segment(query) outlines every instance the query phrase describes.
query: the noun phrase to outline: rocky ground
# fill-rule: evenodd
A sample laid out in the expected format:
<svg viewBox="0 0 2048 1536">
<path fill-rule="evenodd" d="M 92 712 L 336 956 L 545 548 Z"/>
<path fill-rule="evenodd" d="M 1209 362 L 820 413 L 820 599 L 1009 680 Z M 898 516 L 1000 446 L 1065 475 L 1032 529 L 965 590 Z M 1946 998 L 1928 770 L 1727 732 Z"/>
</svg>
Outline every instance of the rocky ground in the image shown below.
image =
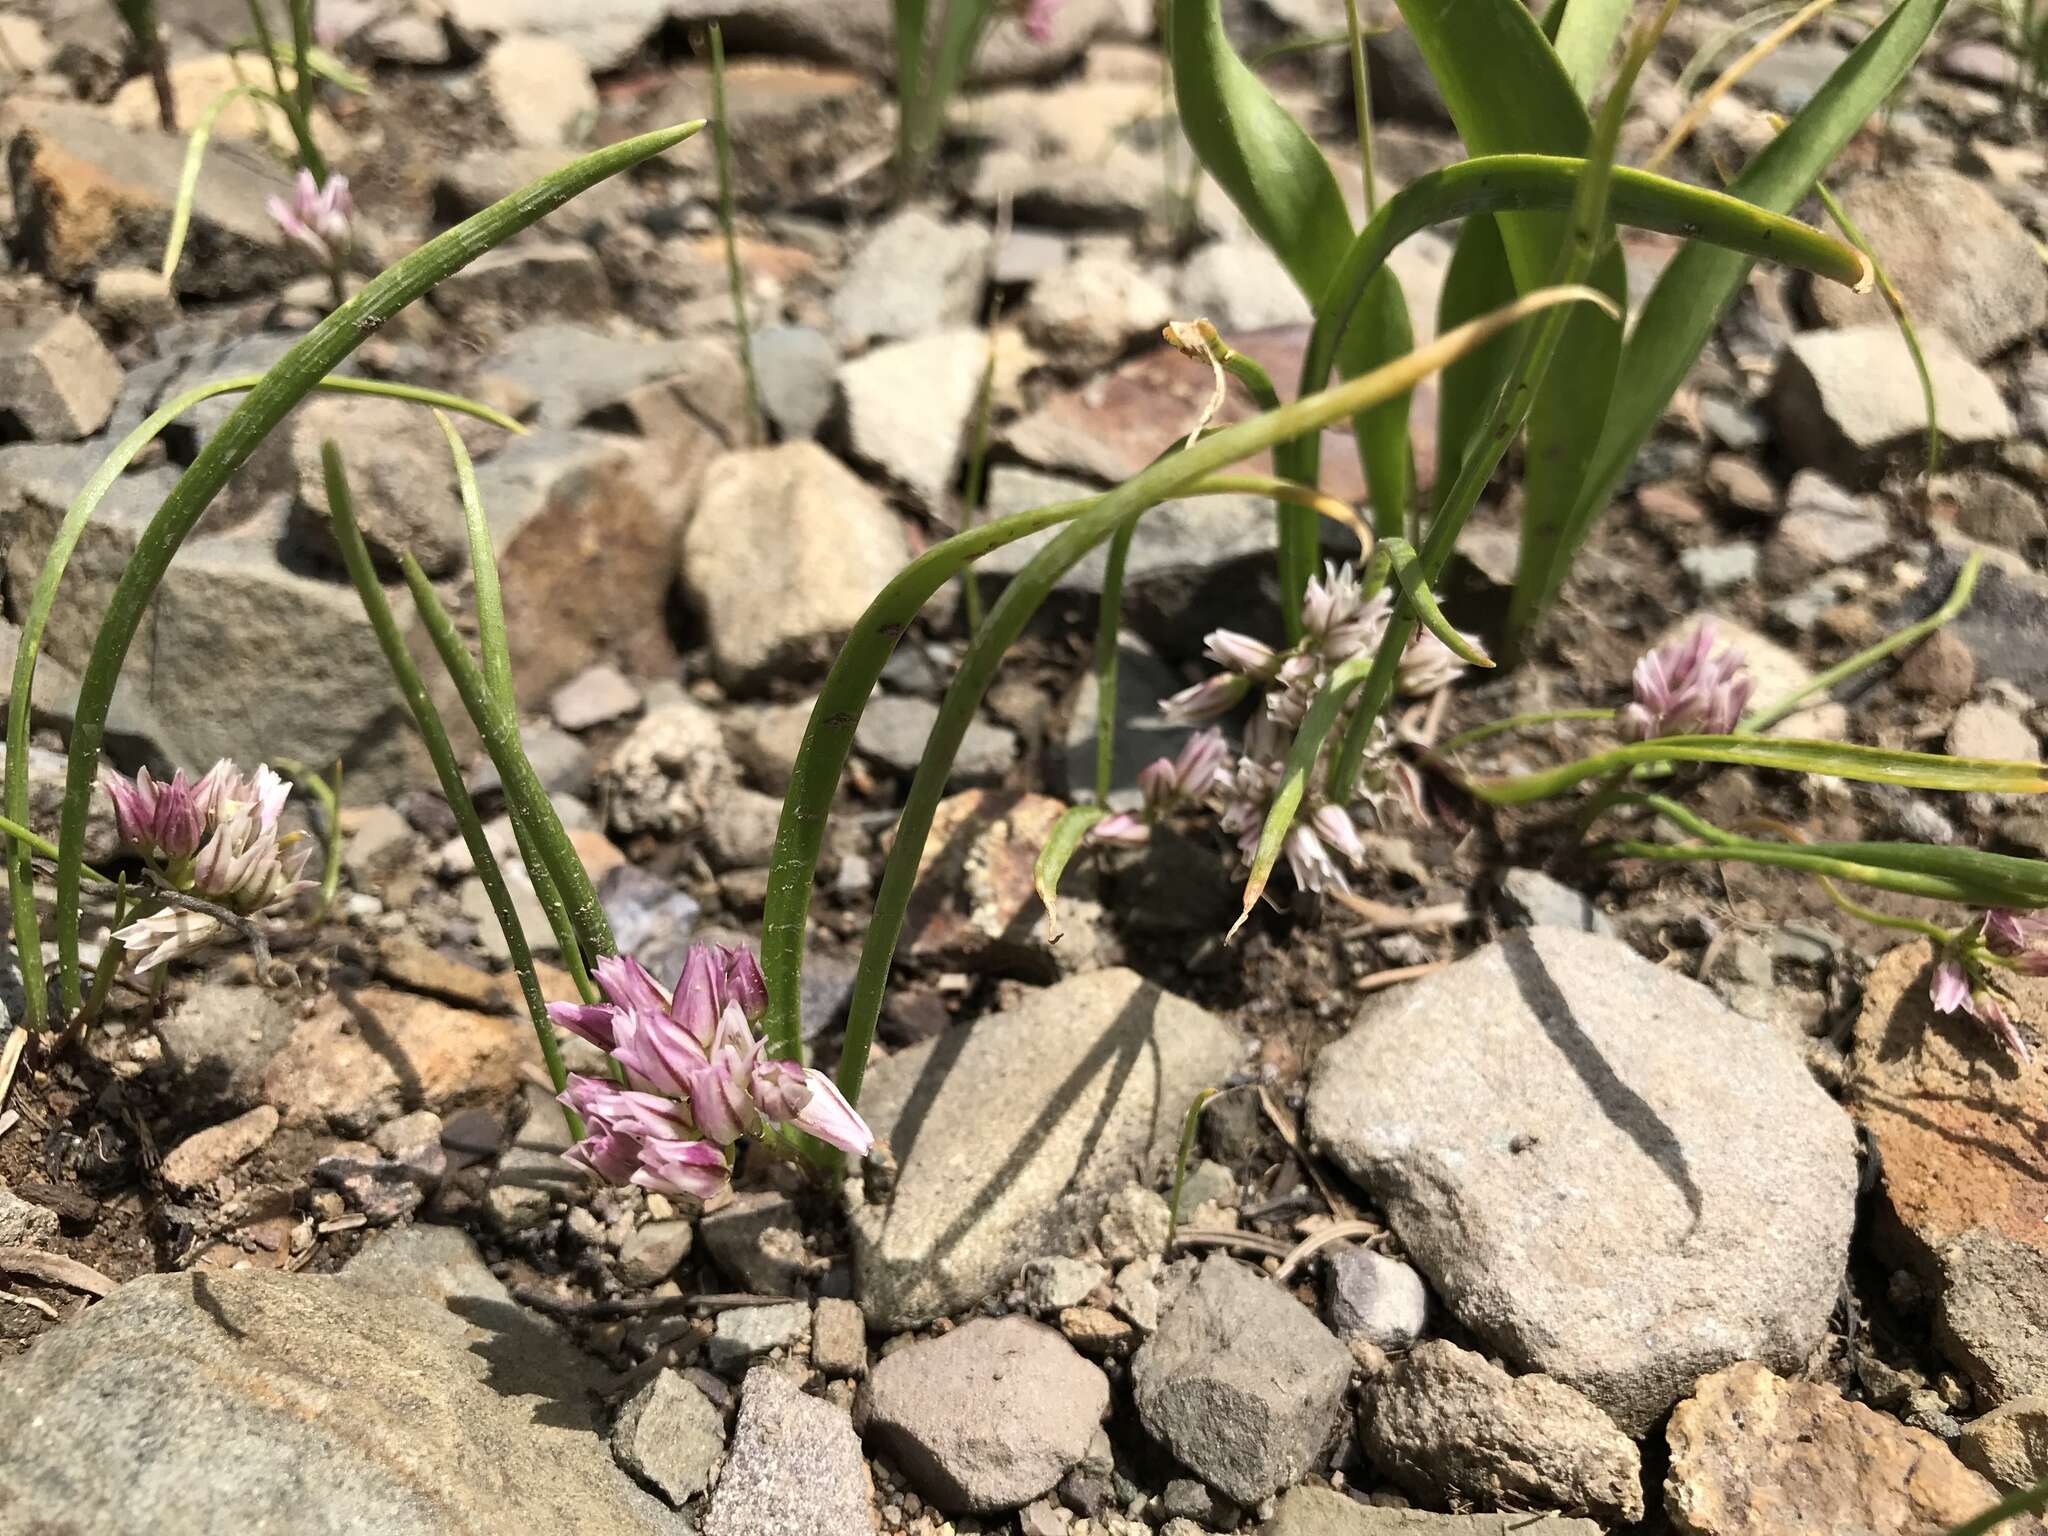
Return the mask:
<svg viewBox="0 0 2048 1536">
<path fill-rule="evenodd" d="M 326 536 L 317 445 L 340 440 L 379 559 L 410 548 L 460 610 L 466 564 L 444 445 L 414 408 L 332 397 L 303 406 L 249 464 L 175 563 L 132 654 L 108 743 L 116 761 L 346 760 L 343 887 L 331 914 L 277 935 L 269 973 L 230 951 L 132 995 L 67 1055 L 31 1054 L 0 1117 L 0 1531 L 339 1531 L 956 1532 L 1475 1536 L 1529 1528 L 1730 1536 L 1937 1531 L 2048 1472 L 2048 1076 L 1927 1003 L 1929 960 L 1771 871 L 1589 864 L 1563 807 L 1497 814 L 1432 780 L 1427 824 L 1389 823 L 1353 903 L 1282 898 L 1225 947 L 1237 890 L 1223 843 L 1199 827 L 1075 867 L 1055 947 L 1030 892 L 1030 862 L 1062 803 L 1092 776 L 1094 563 L 1078 566 L 992 688 L 939 815 L 862 1104 L 891 1155 L 832 1191 L 758 1158 L 721 1210 L 585 1184 L 572 1168 L 488 906 Z M 747 408 L 705 139 L 600 189 L 459 275 L 358 349 L 351 370 L 470 392 L 521 419 L 524 437 L 465 423 L 497 541 L 529 751 L 592 871 L 623 946 L 671 976 L 691 938 L 753 939 L 780 800 L 824 664 L 877 585 L 951 527 L 991 331 L 997 342 L 990 508 L 1008 512 L 1116 481 L 1189 429 L 1211 384 L 1156 333 L 1196 313 L 1291 380 L 1306 310 L 1213 187 L 1188 200 L 1146 0 L 1068 0 L 1049 46 L 999 27 L 924 201 L 890 203 L 887 6 L 790 0 L 322 0 L 370 94 L 326 97 L 317 129 L 356 188 L 364 273 L 584 146 L 705 112 L 710 88 L 692 24 L 725 16 L 746 293 L 766 424 Z M 1526 667 L 1454 690 L 1423 732 L 1625 697 L 1633 658 L 1700 612 L 1720 615 L 1773 695 L 1936 605 L 1970 549 L 1988 560 L 1973 606 L 1914 652 L 1785 722 L 1786 733 L 2031 760 L 2048 725 L 2047 158 L 1975 13 L 1961 13 L 1834 176 L 1930 341 L 1947 468 L 1923 485 L 1921 394 L 1882 305 L 1759 269 L 1636 467 Z M 253 114 L 221 117 L 175 284 L 154 279 L 182 155 L 97 0 L 18 0 L 0 20 L 0 546 L 15 619 L 67 500 L 112 443 L 193 382 L 266 367 L 318 316 L 327 286 L 262 208 L 285 180 Z M 1138 534 L 1128 571 L 1117 786 L 1182 738 L 1156 718 L 1215 624 L 1276 633 L 1265 507 L 1229 499 L 1166 508 Z M 831 1059 L 894 812 L 963 645 L 950 593 L 903 640 L 865 717 L 824 856 L 805 980 L 805 1034 Z M 54 826 L 76 670 L 139 530 L 231 403 L 212 401 L 135 462 L 80 545 L 45 644 L 31 751 L 37 826 Z M 1719 770 L 1687 785 L 1711 818 L 2048 854 L 2040 807 Z M 1813 24 L 1712 112 L 1686 162 L 1702 181 L 1754 152 L 1861 35 L 1850 19 Z M 1373 41 L 1381 188 L 1457 157 L 1447 119 L 1399 30 Z M 1447 605 L 1460 625 L 1495 636 L 1513 563 L 1515 491 L 1504 485 L 1466 534 Z M 240 0 L 166 5 L 183 119 L 231 79 Z M 1684 109 L 1677 74 L 1736 10 L 1686 6 L 1642 84 L 1624 155 L 1638 160 Z M 1265 70 L 1360 192 L 1341 50 Z M 1228 9 L 1246 47 L 1342 28 L 1341 2 L 1246 0 Z M 1511 772 L 1593 740 L 1563 727 L 1483 744 L 1470 765 Z M 1394 263 L 1425 329 L 1451 246 L 1423 234 Z M 1173 1238 L 1165 1195 L 1186 1106 L 1215 1086 Z M 544 949 L 494 782 L 473 785 Z M 2048 983 L 2022 983 L 2023 1027 L 2048 1044 Z M 1673 244 L 1630 236 L 1631 278 L 1646 286 Z M 1325 485 L 1359 494 L 1357 457 L 1332 436 Z M 1415 415 L 1425 477 L 1435 413 L 1427 389 Z"/>
</svg>

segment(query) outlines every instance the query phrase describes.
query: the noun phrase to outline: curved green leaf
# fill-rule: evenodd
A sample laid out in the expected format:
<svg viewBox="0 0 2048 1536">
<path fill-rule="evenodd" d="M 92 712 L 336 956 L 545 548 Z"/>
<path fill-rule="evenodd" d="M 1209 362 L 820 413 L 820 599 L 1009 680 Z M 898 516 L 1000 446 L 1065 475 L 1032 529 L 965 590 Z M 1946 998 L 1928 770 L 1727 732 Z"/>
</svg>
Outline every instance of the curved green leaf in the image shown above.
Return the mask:
<svg viewBox="0 0 2048 1536">
<path fill-rule="evenodd" d="M 1657 762 L 1691 762 L 1742 765 L 1913 788 L 1966 792 L 2034 794 L 2048 791 L 2048 771 L 2041 764 L 1964 758 L 1821 741 L 1730 736 L 1687 736 L 1624 744 L 1584 759 L 1508 779 L 1466 780 L 1467 790 L 1492 804 L 1519 805 L 1546 799 L 1587 780 Z"/>
<path fill-rule="evenodd" d="M 1051 940 L 1056 943 L 1060 937 L 1056 909 L 1057 887 L 1066 867 L 1085 840 L 1090 830 L 1110 812 L 1107 804 L 1084 803 L 1068 807 L 1055 823 L 1034 863 L 1033 886 L 1045 910 Z"/>
<path fill-rule="evenodd" d="M 79 876 L 87 812 L 111 698 L 131 643 L 153 594 L 178 549 L 216 496 L 289 410 L 372 333 L 437 283 L 605 178 L 627 169 L 691 137 L 703 124 L 694 122 L 636 137 L 580 158 L 455 226 L 386 270 L 331 313 L 273 366 L 186 469 L 139 540 L 116 588 L 84 675 L 72 730 L 56 880 L 56 920 L 65 1002 L 75 1007 L 80 993 L 78 966 Z"/>
<path fill-rule="evenodd" d="M 1441 488 L 1456 484 L 1466 452 L 1490 415 L 1516 355 L 1511 336 L 1501 336 L 1446 370 L 1439 378 L 1436 484 Z M 1438 330 L 1448 329 L 1511 300 L 1516 292 L 1496 220 L 1490 217 L 1467 217 L 1461 225 L 1439 299 Z"/>
<path fill-rule="evenodd" d="M 1564 13 L 1554 37 L 1554 50 L 1571 85 L 1582 101 L 1589 101 L 1628 21 L 1633 0 L 1573 0 L 1568 8 L 1557 0 Z"/>
</svg>

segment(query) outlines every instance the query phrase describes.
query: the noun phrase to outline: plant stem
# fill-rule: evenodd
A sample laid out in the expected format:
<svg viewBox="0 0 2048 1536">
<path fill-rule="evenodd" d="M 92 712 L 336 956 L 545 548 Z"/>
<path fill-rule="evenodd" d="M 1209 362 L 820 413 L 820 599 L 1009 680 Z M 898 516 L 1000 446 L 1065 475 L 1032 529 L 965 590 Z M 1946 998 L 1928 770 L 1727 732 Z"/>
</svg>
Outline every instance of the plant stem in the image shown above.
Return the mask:
<svg viewBox="0 0 2048 1536">
<path fill-rule="evenodd" d="M 719 190 L 719 210 L 730 294 L 734 311 L 740 365 L 755 431 L 766 441 L 766 419 L 754 363 L 744 285 L 737 244 L 732 140 L 725 85 L 725 60 L 721 26 L 715 22 L 708 27 L 711 64 L 712 105 Z"/>
</svg>

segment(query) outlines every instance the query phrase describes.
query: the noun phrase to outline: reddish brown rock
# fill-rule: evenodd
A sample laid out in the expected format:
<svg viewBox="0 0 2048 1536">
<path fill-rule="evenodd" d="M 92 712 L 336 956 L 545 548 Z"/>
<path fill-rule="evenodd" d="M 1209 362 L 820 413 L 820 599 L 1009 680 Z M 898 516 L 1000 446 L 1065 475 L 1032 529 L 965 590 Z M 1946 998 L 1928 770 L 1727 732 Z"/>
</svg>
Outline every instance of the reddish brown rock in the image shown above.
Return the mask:
<svg viewBox="0 0 2048 1536">
<path fill-rule="evenodd" d="M 1890 1536 L 1935 1536 L 1997 1502 L 1993 1485 L 1958 1461 L 1939 1439 L 1859 1404 L 1846 1402 L 1831 1386 L 1782 1380 L 1760 1365 L 1747 1361 L 1702 1379 L 1692 1397 L 1675 1408 L 1667 1432 L 1672 1458 L 1665 1486 L 1666 1507 L 1674 1527 L 1688 1536 L 1804 1536 L 1820 1532 L 1883 1532 Z M 2041 1536 L 2041 1524 L 2029 1517 L 2005 1527 L 2013 1536 Z"/>
<path fill-rule="evenodd" d="M 454 1008 L 425 998 L 373 986 L 331 994 L 296 1028 L 263 1074 L 262 1097 L 281 1111 L 287 1124 L 324 1124 L 343 1134 L 362 1135 L 404 1111 L 425 1108 L 440 1112 L 509 1095 L 517 1084 L 520 1063 L 536 1049 L 525 1021 Z"/>
<path fill-rule="evenodd" d="M 2048 1103 L 2048 1062 L 2039 1051 L 2031 1064 L 2016 1063 L 1988 1031 L 1966 1014 L 1935 1014 L 1927 994 L 1933 946 L 1920 940 L 1887 953 L 1870 974 L 1853 1041 L 1849 1088 L 1850 1109 L 1875 1139 L 1887 1210 L 1878 1236 L 1892 1242 L 1897 1256 L 1931 1279 L 1939 1274 L 1938 1254 L 1944 1246 L 1974 1230 L 1984 1229 L 2048 1254 L 2048 1149 L 2038 1132 L 2043 1105 Z M 2011 976 L 2022 1030 L 2039 1042 L 2048 1030 L 2048 980 Z"/>
</svg>

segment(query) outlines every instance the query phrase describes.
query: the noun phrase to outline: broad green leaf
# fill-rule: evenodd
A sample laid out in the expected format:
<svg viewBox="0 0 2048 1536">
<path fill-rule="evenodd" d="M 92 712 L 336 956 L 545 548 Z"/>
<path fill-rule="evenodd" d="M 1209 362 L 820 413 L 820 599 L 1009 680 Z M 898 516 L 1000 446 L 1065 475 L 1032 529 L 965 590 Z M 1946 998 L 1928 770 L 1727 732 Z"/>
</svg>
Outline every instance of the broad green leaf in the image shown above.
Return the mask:
<svg viewBox="0 0 2048 1536">
<path fill-rule="evenodd" d="M 1219 0 L 1175 0 L 1169 22 L 1174 84 L 1181 125 L 1203 165 L 1277 257 L 1312 308 L 1320 305 L 1351 243 L 1352 225 L 1340 188 L 1322 152 L 1232 49 L 1224 30 Z M 1355 316 L 1341 333 L 1341 367 L 1347 378 L 1366 374 L 1407 353 L 1412 340 L 1405 300 L 1390 275 L 1367 286 Z M 1387 401 L 1354 426 L 1377 515 L 1381 523 L 1403 517 L 1408 499 L 1407 399 Z M 1300 595 L 1313 571 L 1316 533 L 1314 519 L 1297 509 L 1281 508 L 1283 611 L 1291 626 L 1297 621 Z M 1314 473 L 1298 474 L 1295 457 L 1283 455 L 1277 466 L 1283 475 L 1313 484 Z"/>
<path fill-rule="evenodd" d="M 1584 155 L 1591 137 L 1592 121 L 1565 68 L 1520 0 L 1397 0 L 1462 138 L 1475 155 L 1518 153 Z M 1621 349 L 1620 328 L 1588 309 L 1568 317 L 1529 414 L 1524 491 L 1524 526 L 1564 528 L 1597 452 L 1601 421 L 1606 417 Z M 1518 292 L 1556 279 L 1567 221 L 1554 216 L 1502 215 L 1502 238 Z M 1609 249 L 1599 258 L 1589 281 L 1626 310 L 1626 271 L 1619 249 Z M 1582 6 L 1598 8 L 1605 0 L 1574 0 L 1559 31 L 1575 27 L 1574 12 Z"/>
<path fill-rule="evenodd" d="M 1516 356 L 1511 337 L 1501 336 L 1444 371 L 1438 380 L 1437 486 L 1446 487 L 1456 484 L 1465 451 L 1486 421 Z M 1438 329 L 1443 331 L 1512 300 L 1515 290 L 1496 220 L 1484 215 L 1466 217 L 1461 227 L 1439 300 Z"/>
<path fill-rule="evenodd" d="M 1540 596 L 1553 598 L 1570 561 L 1714 330 L 1724 309 L 1746 277 L 1754 258 L 1695 240 L 1682 249 L 1666 269 L 1640 312 L 1627 343 L 1595 461 L 1572 511 L 1571 522 Z M 1948 0 L 1904 0 L 1846 59 L 1787 128 L 1766 147 L 1729 189 L 1736 196 L 1770 212 L 1788 212 L 1808 191 L 1838 153 L 1899 84 L 1947 8 Z"/>
<path fill-rule="evenodd" d="M 1628 20 L 1633 0 L 1572 0 L 1554 35 L 1554 49 L 1569 81 L 1581 99 L 1589 102 Z"/>
</svg>

